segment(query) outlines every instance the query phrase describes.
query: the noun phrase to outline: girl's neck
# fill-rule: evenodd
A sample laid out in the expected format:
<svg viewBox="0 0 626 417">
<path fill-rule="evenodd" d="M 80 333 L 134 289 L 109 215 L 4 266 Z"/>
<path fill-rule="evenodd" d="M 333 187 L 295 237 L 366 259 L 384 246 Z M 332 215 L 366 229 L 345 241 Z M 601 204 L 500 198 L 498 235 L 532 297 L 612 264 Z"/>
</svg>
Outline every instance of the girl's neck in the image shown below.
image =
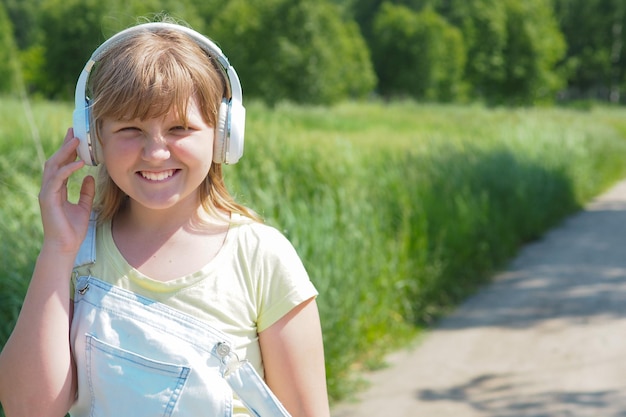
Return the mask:
<svg viewBox="0 0 626 417">
<path fill-rule="evenodd" d="M 199 209 L 182 211 L 178 209 L 151 210 L 131 204 L 123 210 L 118 213 L 114 219 L 114 223 L 121 228 L 132 231 L 134 233 L 150 233 L 156 231 L 160 231 L 165 233 L 187 227 L 192 224 L 199 215 Z"/>
<path fill-rule="evenodd" d="M 228 218 L 220 219 L 209 216 L 201 206 L 195 211 L 183 212 L 179 210 L 149 210 L 129 206 L 114 217 L 112 227 L 113 239 L 120 252 L 130 265 L 151 278 L 163 281 L 167 281 L 196 271 L 205 265 L 219 252 L 228 231 Z"/>
<path fill-rule="evenodd" d="M 147 235 L 156 232 L 163 234 L 174 232 L 180 229 L 186 229 L 198 231 L 212 229 L 212 226 L 218 226 L 222 227 L 229 222 L 229 217 L 227 213 L 222 217 L 209 214 L 200 203 L 186 204 L 180 204 L 175 207 L 164 209 L 152 209 L 136 204 L 131 201 L 126 207 L 116 214 L 114 222 L 118 227 L 137 233 Z"/>
</svg>

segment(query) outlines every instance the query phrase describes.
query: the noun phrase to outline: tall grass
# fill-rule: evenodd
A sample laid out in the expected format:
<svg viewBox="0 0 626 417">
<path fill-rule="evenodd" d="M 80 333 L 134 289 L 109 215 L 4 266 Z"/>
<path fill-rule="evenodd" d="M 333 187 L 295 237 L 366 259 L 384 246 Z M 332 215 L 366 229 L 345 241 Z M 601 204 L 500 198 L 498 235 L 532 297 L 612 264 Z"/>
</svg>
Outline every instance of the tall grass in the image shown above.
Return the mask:
<svg viewBox="0 0 626 417">
<path fill-rule="evenodd" d="M 267 222 L 280 228 L 294 243 L 321 295 L 318 300 L 323 322 L 329 386 L 332 398 L 340 399 L 354 389 L 356 368 L 379 365 L 383 354 L 405 342 L 489 279 L 490 274 L 505 263 L 523 243 L 534 239 L 626 173 L 626 110 L 601 108 L 584 112 L 554 109 L 488 109 L 481 107 L 421 105 L 410 103 L 350 103 L 331 108 L 280 106 L 270 110 L 257 103 L 248 103 L 245 157 L 235 166 L 225 168 L 227 182 L 239 200 L 260 212 Z M 28 132 L 13 109 L 18 105 L 9 99 L 0 100 L 0 188 L 4 193 L 0 207 L 0 228 L 3 238 L 0 256 L 4 266 L 0 279 L 0 343 L 4 343 L 17 313 L 37 251 L 41 234 L 36 200 L 40 170 Z M 48 156 L 60 142 L 71 117 L 71 107 L 62 104 L 35 103 L 35 114 Z"/>
<path fill-rule="evenodd" d="M 321 294 L 319 301 L 323 319 L 331 392 L 336 399 L 350 392 L 354 365 L 377 364 L 381 354 L 432 322 L 489 279 L 491 273 L 505 263 L 523 243 L 538 238 L 546 230 L 625 174 L 626 135 L 613 127 L 624 111 L 601 109 L 585 113 L 555 109 L 486 109 L 482 107 L 433 106 L 410 103 L 375 104 L 347 104 L 333 108 L 279 107 L 273 111 L 251 106 L 246 155 L 240 166 L 227 170 L 234 188 L 271 223 L 280 226 L 295 244 Z"/>
<path fill-rule="evenodd" d="M 38 157 L 37 148 L 41 145 L 33 142 L 32 129 L 19 101 L 11 99 L 0 99 L 0 195 L 0 258 L 0 345 L 4 344 L 14 324 L 22 302 L 41 238 L 42 233 L 37 200 L 43 161 Z M 39 130 L 46 133 L 45 150 L 50 151 L 58 142 L 59 137 L 63 138 L 64 130 L 61 126 L 68 123 L 69 106 L 43 102 L 36 105 L 36 115 Z"/>
</svg>

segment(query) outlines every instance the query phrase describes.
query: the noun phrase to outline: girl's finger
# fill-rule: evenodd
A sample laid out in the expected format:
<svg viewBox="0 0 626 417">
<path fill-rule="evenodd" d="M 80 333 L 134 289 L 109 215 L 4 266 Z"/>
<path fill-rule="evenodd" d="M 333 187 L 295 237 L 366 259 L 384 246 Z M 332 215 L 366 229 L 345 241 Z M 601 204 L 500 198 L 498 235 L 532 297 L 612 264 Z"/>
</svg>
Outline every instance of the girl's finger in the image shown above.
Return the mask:
<svg viewBox="0 0 626 417">
<path fill-rule="evenodd" d="M 77 150 L 80 140 L 70 135 L 66 136 L 62 145 L 49 159 L 50 165 L 54 165 L 58 167 L 74 161 L 76 160 L 77 154 L 76 150 Z"/>
</svg>

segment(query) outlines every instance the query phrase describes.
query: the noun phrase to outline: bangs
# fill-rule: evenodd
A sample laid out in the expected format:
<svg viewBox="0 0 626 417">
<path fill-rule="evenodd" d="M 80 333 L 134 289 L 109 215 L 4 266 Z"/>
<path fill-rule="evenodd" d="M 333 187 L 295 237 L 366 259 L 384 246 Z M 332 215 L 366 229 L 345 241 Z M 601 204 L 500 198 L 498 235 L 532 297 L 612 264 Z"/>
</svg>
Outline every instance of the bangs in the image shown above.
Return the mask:
<svg viewBox="0 0 626 417">
<path fill-rule="evenodd" d="M 189 99 L 197 93 L 191 73 L 173 59 L 172 54 L 162 53 L 146 56 L 143 62 L 132 62 L 133 66 L 112 66 L 120 72 L 120 67 L 125 67 L 124 73 L 110 75 L 117 81 L 109 83 L 100 91 L 95 94 L 96 98 L 93 103 L 93 113 L 95 118 L 109 117 L 120 120 L 146 119 L 163 117 L 172 109 L 176 110 L 181 121 L 186 121 L 186 112 Z"/>
</svg>

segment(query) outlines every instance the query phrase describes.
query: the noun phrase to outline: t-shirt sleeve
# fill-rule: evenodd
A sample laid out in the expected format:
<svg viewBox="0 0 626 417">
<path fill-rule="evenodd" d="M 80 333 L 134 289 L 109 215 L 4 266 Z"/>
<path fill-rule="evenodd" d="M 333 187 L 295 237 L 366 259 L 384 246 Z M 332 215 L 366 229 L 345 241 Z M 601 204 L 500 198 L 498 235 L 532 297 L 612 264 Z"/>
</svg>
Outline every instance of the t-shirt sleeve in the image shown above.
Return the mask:
<svg viewBox="0 0 626 417">
<path fill-rule="evenodd" d="M 307 300 L 319 295 L 295 249 L 289 240 L 276 229 L 266 226 L 261 226 L 258 244 L 259 279 L 257 283 L 257 298 L 258 306 L 257 331 L 261 332 L 271 326 L 295 307 Z"/>
</svg>

